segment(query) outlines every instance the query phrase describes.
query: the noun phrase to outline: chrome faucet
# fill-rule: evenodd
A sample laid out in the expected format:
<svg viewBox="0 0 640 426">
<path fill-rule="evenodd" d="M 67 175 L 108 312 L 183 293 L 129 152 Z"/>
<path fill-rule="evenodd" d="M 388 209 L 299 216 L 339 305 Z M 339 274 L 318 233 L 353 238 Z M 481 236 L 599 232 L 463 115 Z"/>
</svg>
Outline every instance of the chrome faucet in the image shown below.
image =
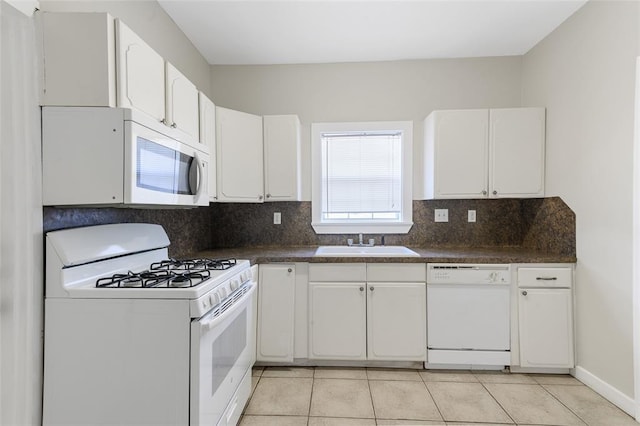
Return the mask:
<svg viewBox="0 0 640 426">
<path fill-rule="evenodd" d="M 368 243 L 364 243 L 363 240 L 363 234 L 361 233 L 359 234 L 358 235 L 358 243 L 354 245 L 353 239 L 349 238 L 348 240 L 347 238 L 347 245 L 350 246 L 371 247 L 375 246 L 375 240 L 371 237 L 368 241 Z"/>
</svg>

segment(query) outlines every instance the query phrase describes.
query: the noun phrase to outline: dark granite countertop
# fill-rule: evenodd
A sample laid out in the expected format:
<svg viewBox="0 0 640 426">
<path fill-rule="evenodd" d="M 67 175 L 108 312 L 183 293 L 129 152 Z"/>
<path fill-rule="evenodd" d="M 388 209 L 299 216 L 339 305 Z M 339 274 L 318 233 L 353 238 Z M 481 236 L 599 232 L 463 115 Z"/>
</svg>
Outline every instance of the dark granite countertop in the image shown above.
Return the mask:
<svg viewBox="0 0 640 426">
<path fill-rule="evenodd" d="M 418 247 L 408 247 L 420 255 L 419 257 L 314 257 L 317 246 L 283 246 L 281 247 L 247 247 L 212 249 L 198 252 L 193 256 L 198 257 L 220 258 L 233 257 L 240 259 L 248 259 L 253 264 L 285 262 L 334 263 L 358 263 L 362 262 L 393 263 L 505 263 L 575 263 L 577 257 L 537 251 L 520 247 L 485 247 L 481 248 L 461 247 L 432 248 Z"/>
</svg>

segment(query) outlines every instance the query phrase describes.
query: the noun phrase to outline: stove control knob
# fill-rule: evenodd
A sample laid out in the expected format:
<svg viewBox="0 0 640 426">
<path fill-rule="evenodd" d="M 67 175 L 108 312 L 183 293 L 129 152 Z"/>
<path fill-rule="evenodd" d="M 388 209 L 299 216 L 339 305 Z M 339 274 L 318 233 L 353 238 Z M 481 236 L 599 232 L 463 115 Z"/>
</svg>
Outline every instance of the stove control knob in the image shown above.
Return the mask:
<svg viewBox="0 0 640 426">
<path fill-rule="evenodd" d="M 219 296 L 220 300 L 225 299 L 227 297 L 226 290 L 227 289 L 221 288 L 219 292 Z"/>
<path fill-rule="evenodd" d="M 239 283 L 238 280 L 232 280 L 230 284 L 230 287 L 232 291 L 234 291 L 239 287 Z"/>
</svg>

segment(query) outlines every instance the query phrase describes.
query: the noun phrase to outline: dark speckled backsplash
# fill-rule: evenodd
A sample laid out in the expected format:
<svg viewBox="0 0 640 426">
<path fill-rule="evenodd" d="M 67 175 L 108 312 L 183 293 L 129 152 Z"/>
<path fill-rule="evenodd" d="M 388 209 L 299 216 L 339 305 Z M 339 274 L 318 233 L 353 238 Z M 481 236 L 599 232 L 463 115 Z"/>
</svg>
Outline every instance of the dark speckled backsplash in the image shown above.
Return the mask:
<svg viewBox="0 0 640 426">
<path fill-rule="evenodd" d="M 277 202 L 260 204 L 235 204 L 219 203 L 193 209 L 162 209 L 68 208 L 44 207 L 44 232 L 65 228 L 100 224 L 133 222 L 161 224 L 165 229 L 171 242 L 169 255 L 179 257 L 210 248 L 258 246 L 332 245 L 345 244 L 347 238 L 358 238 L 354 235 L 316 235 L 311 226 L 311 202 Z M 414 225 L 408 234 L 386 234 L 386 244 L 428 247 L 502 247 L 519 246 L 557 254 L 575 256 L 575 215 L 559 197 L 541 199 L 442 200 L 413 201 L 413 217 Z M 435 208 L 449 208 L 449 223 L 435 223 L 433 219 Z M 470 208 L 476 210 L 477 222 L 467 223 L 467 212 Z M 273 212 L 282 212 L 282 225 L 273 225 Z M 365 235 L 365 239 L 375 237 L 376 243 L 380 243 L 380 235 Z"/>
<path fill-rule="evenodd" d="M 200 207 L 192 209 L 139 209 L 117 208 L 65 208 L 43 207 L 44 232 L 73 227 L 117 223 L 152 223 L 162 225 L 167 233 L 170 240 L 169 255 L 173 257 L 181 257 L 187 254 L 210 248 L 211 239 L 210 207 Z"/>
<path fill-rule="evenodd" d="M 558 197 L 541 199 L 440 200 L 413 201 L 413 217 L 414 225 L 408 234 L 386 235 L 386 244 L 430 247 L 488 247 L 521 246 L 560 254 L 575 255 L 575 215 L 567 205 Z M 316 235 L 311 226 L 311 202 L 277 202 L 260 204 L 231 204 L 219 203 L 210 205 L 212 229 L 212 248 L 255 246 L 320 245 L 346 244 L 346 238 L 358 238 L 354 235 Z M 439 223 L 433 221 L 435 208 L 449 208 L 449 223 Z M 467 223 L 467 212 L 470 208 L 476 210 L 477 219 L 475 223 Z M 282 225 L 273 225 L 273 212 L 281 212 Z M 375 237 L 376 243 L 380 243 L 380 235 L 366 235 L 365 238 Z"/>
</svg>

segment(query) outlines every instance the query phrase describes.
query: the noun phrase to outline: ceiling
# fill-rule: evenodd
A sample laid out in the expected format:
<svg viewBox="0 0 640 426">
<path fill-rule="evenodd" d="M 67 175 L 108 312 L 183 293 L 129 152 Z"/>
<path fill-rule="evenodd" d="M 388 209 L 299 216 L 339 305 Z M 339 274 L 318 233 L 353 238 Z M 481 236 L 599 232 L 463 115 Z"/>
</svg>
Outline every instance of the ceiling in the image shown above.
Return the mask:
<svg viewBox="0 0 640 426">
<path fill-rule="evenodd" d="M 157 0 L 161 6 L 181 29 L 210 64 L 288 64 L 381 61 L 412 59 L 474 57 L 523 55 L 583 5 L 587 0 L 415 0 L 411 1 L 399 0 L 294 0 L 282 1 L 260 0 Z"/>
</svg>

